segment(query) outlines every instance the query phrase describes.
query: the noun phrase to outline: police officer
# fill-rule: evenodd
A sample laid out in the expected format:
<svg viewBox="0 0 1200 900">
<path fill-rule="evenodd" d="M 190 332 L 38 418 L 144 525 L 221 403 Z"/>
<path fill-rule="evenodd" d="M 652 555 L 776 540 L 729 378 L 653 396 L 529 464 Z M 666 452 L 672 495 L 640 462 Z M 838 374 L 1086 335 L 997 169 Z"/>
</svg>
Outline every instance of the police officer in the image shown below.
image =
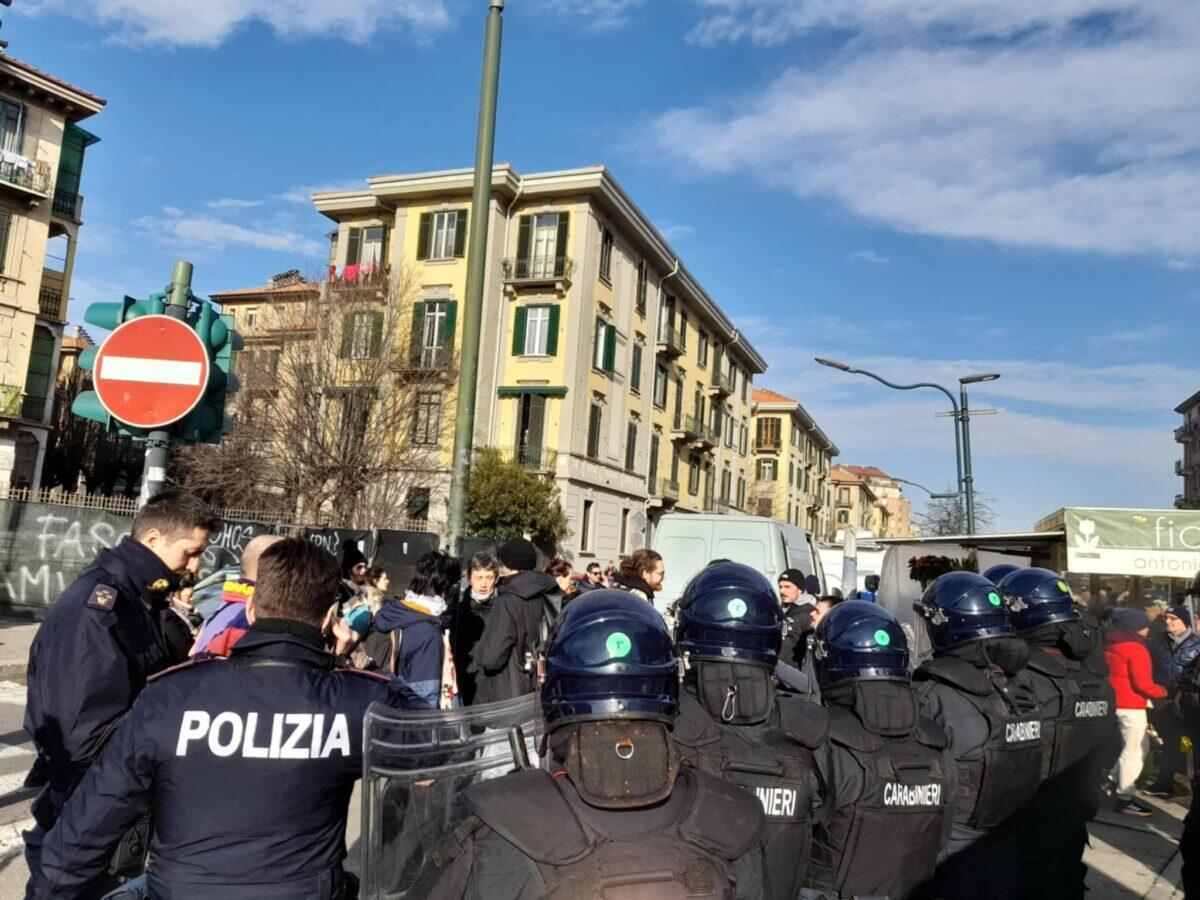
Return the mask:
<svg viewBox="0 0 1200 900">
<path fill-rule="evenodd" d="M 794 898 L 805 879 L 811 843 L 813 810 L 822 802 L 814 752 L 824 749 L 828 735 L 828 717 L 820 705 L 792 696 L 777 695 L 773 676 L 781 643 L 783 614 L 770 582 L 754 569 L 737 563 L 724 562 L 709 566 L 689 582 L 675 608 L 675 641 L 685 663 L 684 690 L 673 738 L 685 760 L 740 787 L 760 800 L 767 819 L 766 845 L 771 897 Z"/>
<path fill-rule="evenodd" d="M 919 713 L 909 674 L 909 653 L 905 633 L 891 613 L 872 602 L 853 600 L 836 605 L 817 627 L 813 649 L 817 676 L 831 723 L 831 745 L 827 763 L 830 800 L 817 816 L 809 881 L 813 887 L 837 897 L 879 896 L 902 900 L 933 874 L 937 858 L 953 824 L 955 768 L 944 729 Z"/>
<path fill-rule="evenodd" d="M 1020 863 L 1013 817 L 1033 796 L 1040 782 L 1042 714 L 1026 669 L 1031 651 L 1016 634 L 1006 604 L 996 585 L 978 574 L 954 571 L 938 578 L 913 607 L 925 622 L 935 657 L 918 667 L 913 677 L 923 712 L 946 729 L 957 768 L 955 824 L 932 880 L 926 887 L 929 896 L 941 898 L 1016 898 Z"/>
<path fill-rule="evenodd" d="M 1008 575 L 1020 569 L 1019 566 L 1009 563 L 1000 563 L 990 567 L 983 572 L 983 577 L 990 581 L 994 584 L 999 585 L 1002 579 Z"/>
<path fill-rule="evenodd" d="M 1099 810 L 1099 786 L 1120 752 L 1120 738 L 1116 720 L 1116 701 L 1100 655 L 1101 631 L 1083 624 L 1066 581 L 1057 573 L 1041 567 L 1015 570 L 1000 581 L 999 588 L 1009 601 L 1014 628 L 1032 649 L 1027 670 L 1042 709 L 1042 784 L 1022 819 L 1019 831 L 1023 878 L 1022 895 L 1026 897 L 1082 898 L 1085 892 L 1083 855 L 1088 838 L 1086 824 Z"/>
<path fill-rule="evenodd" d="M 210 533 L 221 525 L 206 504 L 189 494 L 165 493 L 149 501 L 135 516 L 131 533 L 114 548 L 102 550 L 50 608 L 32 643 L 27 670 L 28 693 L 24 726 L 47 765 L 49 780 L 33 804 L 35 827 L 25 833 L 26 856 L 31 876 L 38 871 L 42 841 L 57 819 L 59 811 L 85 773 L 110 723 L 129 709 L 150 676 L 181 660 L 172 658 L 161 629 L 161 613 L 167 609 L 169 595 L 180 587 L 180 577 L 196 573 Z"/>
<path fill-rule="evenodd" d="M 555 625 L 541 660 L 544 676 L 540 698 L 554 774 L 531 768 L 473 785 L 463 796 L 472 816 L 452 832 L 406 896 L 410 898 L 486 898 L 490 900 L 603 897 L 706 898 L 763 897 L 765 876 L 761 845 L 763 815 L 758 802 L 723 781 L 681 764 L 669 733 L 678 711 L 679 664 L 661 616 L 650 605 L 625 591 L 603 589 L 587 593 L 568 605 Z"/>
<path fill-rule="evenodd" d="M 147 884 L 154 900 L 265 898 L 338 898 L 358 895 L 343 873 L 346 815 L 352 789 L 361 772 L 362 722 L 372 701 L 417 708 L 424 705 L 403 684 L 376 674 L 337 669 L 319 628 L 339 587 L 340 573 L 335 557 L 299 536 L 274 544 L 261 556 L 255 594 L 246 606 L 250 627 L 228 657 L 200 657 L 159 675 L 122 718 L 45 841 L 40 875 L 33 880 L 34 897 L 80 896 L 103 867 L 114 843 L 138 815 L 152 808 L 155 816 Z"/>
</svg>

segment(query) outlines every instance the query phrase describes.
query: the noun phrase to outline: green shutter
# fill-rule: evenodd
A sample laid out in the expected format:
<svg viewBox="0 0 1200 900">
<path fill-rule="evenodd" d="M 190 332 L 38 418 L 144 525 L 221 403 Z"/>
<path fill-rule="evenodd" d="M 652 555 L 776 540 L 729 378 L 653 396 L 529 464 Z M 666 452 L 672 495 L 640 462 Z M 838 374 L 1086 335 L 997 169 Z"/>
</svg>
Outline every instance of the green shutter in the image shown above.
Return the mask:
<svg viewBox="0 0 1200 900">
<path fill-rule="evenodd" d="M 569 212 L 560 212 L 558 218 L 555 258 L 555 276 L 562 277 L 565 273 L 565 261 L 568 249 L 569 219 Z"/>
<path fill-rule="evenodd" d="M 454 245 L 454 256 L 457 258 L 464 258 L 465 252 L 468 224 L 468 210 L 459 210 L 457 215 Z"/>
<path fill-rule="evenodd" d="M 445 334 L 444 347 L 453 348 L 457 314 L 458 301 L 448 301 L 447 305 L 445 325 Z"/>
<path fill-rule="evenodd" d="M 556 356 L 557 352 L 560 309 L 559 305 L 552 305 L 550 308 L 546 352 L 548 356 Z"/>
<path fill-rule="evenodd" d="M 527 311 L 526 307 L 522 306 L 515 309 L 513 334 L 512 351 L 513 356 L 523 356 L 524 350 L 526 333 Z"/>
<path fill-rule="evenodd" d="M 351 347 L 354 314 L 347 314 L 343 318 L 342 336 L 339 355 L 340 359 L 345 359 L 349 358 Z"/>
<path fill-rule="evenodd" d="M 6 263 L 11 222 L 11 216 L 8 214 L 0 213 L 0 274 L 6 270 Z"/>
<path fill-rule="evenodd" d="M 421 357 L 424 311 L 425 305 L 422 301 L 413 305 L 413 315 L 410 339 L 411 360 L 413 365 L 418 365 Z"/>
<path fill-rule="evenodd" d="M 603 366 L 604 371 L 611 373 L 615 370 L 616 328 L 611 324 L 607 324 L 605 335 Z"/>
<path fill-rule="evenodd" d="M 389 229 L 387 225 L 382 226 L 381 240 L 380 261 L 380 268 L 383 269 L 387 267 L 389 258 Z"/>
<path fill-rule="evenodd" d="M 373 313 L 372 318 L 371 345 L 371 358 L 378 358 L 382 343 L 384 319 L 383 313 Z"/>
<path fill-rule="evenodd" d="M 532 216 L 528 215 L 520 216 L 519 222 L 517 256 L 518 267 L 526 262 L 529 258 L 531 249 L 532 227 Z"/>
<path fill-rule="evenodd" d="M 417 247 L 417 259 L 420 260 L 428 259 L 430 254 L 432 214 L 427 212 L 421 214 L 419 224 Z"/>
<path fill-rule="evenodd" d="M 358 228 L 349 228 L 349 235 L 347 257 L 345 263 L 348 265 L 355 265 L 359 263 L 361 252 L 361 245 L 362 229 Z"/>
</svg>

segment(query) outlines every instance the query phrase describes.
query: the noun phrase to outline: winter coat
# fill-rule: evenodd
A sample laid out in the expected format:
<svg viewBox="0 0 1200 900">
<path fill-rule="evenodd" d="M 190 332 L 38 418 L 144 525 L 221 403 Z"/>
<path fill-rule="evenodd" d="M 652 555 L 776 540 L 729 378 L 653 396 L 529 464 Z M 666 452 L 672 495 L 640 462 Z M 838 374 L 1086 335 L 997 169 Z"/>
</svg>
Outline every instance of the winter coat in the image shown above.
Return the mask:
<svg viewBox="0 0 1200 900">
<path fill-rule="evenodd" d="M 461 593 L 449 610 L 449 626 L 452 651 L 459 682 L 459 688 L 464 705 L 473 704 L 478 690 L 477 674 L 471 666 L 474 649 L 482 635 L 495 605 L 497 594 L 496 589 L 484 600 L 474 599 L 468 585 Z"/>
<path fill-rule="evenodd" d="M 1160 699 L 1166 697 L 1167 691 L 1153 680 L 1150 653 L 1137 635 L 1114 628 L 1105 635 L 1105 655 L 1109 670 L 1109 679 L 1116 695 L 1118 709 L 1145 710 L 1147 705 L 1147 699 Z"/>
<path fill-rule="evenodd" d="M 1156 638 L 1151 638 L 1148 644 L 1153 663 L 1155 681 L 1166 686 L 1168 690 L 1173 690 L 1185 666 L 1200 654 L 1200 636 L 1190 630 L 1178 643 L 1168 634 L 1164 633 Z"/>
<path fill-rule="evenodd" d="M 438 708 L 442 681 L 443 659 L 443 624 L 439 617 L 431 615 L 422 608 L 405 600 L 393 599 L 384 604 L 374 618 L 373 626 L 375 631 L 390 638 L 393 631 L 397 632 L 398 646 L 394 674 L 398 676 L 419 696 L 434 708 Z M 389 660 L 375 659 L 382 669 L 390 671 Z"/>
<path fill-rule="evenodd" d="M 526 667 L 526 654 L 534 654 L 540 642 L 545 603 L 548 596 L 558 591 L 557 581 L 545 572 L 525 571 L 503 579 L 481 637 L 473 648 L 471 669 L 476 679 L 475 705 L 511 699 L 534 691 L 533 671 Z"/>
</svg>

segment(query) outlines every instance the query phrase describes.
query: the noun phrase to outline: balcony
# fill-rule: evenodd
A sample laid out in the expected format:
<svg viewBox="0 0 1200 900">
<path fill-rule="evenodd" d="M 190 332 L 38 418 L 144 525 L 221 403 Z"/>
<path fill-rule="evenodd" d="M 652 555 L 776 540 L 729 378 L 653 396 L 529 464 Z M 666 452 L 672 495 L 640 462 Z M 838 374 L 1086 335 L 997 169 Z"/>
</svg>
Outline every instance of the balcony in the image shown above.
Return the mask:
<svg viewBox="0 0 1200 900">
<path fill-rule="evenodd" d="M 44 286 L 39 291 L 39 316 L 59 322 L 64 321 L 64 312 L 62 308 L 62 291 L 52 287 Z"/>
<path fill-rule="evenodd" d="M 21 388 L 14 385 L 0 384 L 0 418 L 16 419 L 39 423 L 43 423 L 46 400 L 44 396 L 29 395 L 22 392 Z"/>
<path fill-rule="evenodd" d="M 1181 476 L 1185 475 L 1187 469 L 1185 466 L 1184 461 L 1180 460 L 1176 460 L 1174 466 L 1174 475 Z"/>
<path fill-rule="evenodd" d="M 445 347 L 441 348 L 425 348 L 414 350 L 408 357 L 396 363 L 396 370 L 400 375 L 408 377 L 418 377 L 423 375 L 434 376 L 448 375 L 452 372 L 454 361 L 454 356 L 452 348 Z"/>
<path fill-rule="evenodd" d="M 20 193 L 33 205 L 48 197 L 51 189 L 51 177 L 48 165 L 43 162 L 38 162 L 11 151 L 0 151 L 0 185 L 6 185 Z"/>
<path fill-rule="evenodd" d="M 544 474 L 553 474 L 557 469 L 558 451 L 541 447 L 526 446 L 524 447 L 511 447 L 499 448 L 505 460 L 516 462 L 528 471 Z"/>
<path fill-rule="evenodd" d="M 700 449 L 706 449 L 717 446 L 720 441 L 720 432 L 699 420 L 694 444 Z"/>
<path fill-rule="evenodd" d="M 712 372 L 709 390 L 710 396 L 730 396 L 734 391 L 733 379 L 726 373 L 716 369 Z"/>
<path fill-rule="evenodd" d="M 372 263 L 364 265 L 347 265 L 343 267 L 330 266 L 326 284 L 329 299 L 345 302 L 352 302 L 376 299 L 386 302 L 390 283 L 391 270 L 389 266 Z"/>
<path fill-rule="evenodd" d="M 510 294 L 526 287 L 553 286 L 557 291 L 564 292 L 570 287 L 575 263 L 571 257 L 554 255 L 541 257 L 517 257 L 504 259 L 502 265 L 505 288 Z"/>
<path fill-rule="evenodd" d="M 682 335 L 672 326 L 664 323 L 660 324 L 656 341 L 658 354 L 671 358 L 680 357 L 685 351 L 685 347 L 682 341 Z"/>
<path fill-rule="evenodd" d="M 678 482 L 668 479 L 656 477 L 648 480 L 648 494 L 650 506 L 660 508 L 673 506 L 678 502 L 680 487 Z"/>
<path fill-rule="evenodd" d="M 700 438 L 704 425 L 694 416 L 690 415 L 676 414 L 670 429 L 671 440 L 683 440 L 694 441 Z"/>
<path fill-rule="evenodd" d="M 1185 443 L 1195 436 L 1197 429 L 1197 423 L 1189 422 L 1175 429 L 1174 434 L 1174 438 L 1176 442 Z"/>
<path fill-rule="evenodd" d="M 82 199 L 79 194 L 80 180 L 79 174 L 60 170 L 54 192 L 52 211 L 53 215 L 76 222 L 81 220 Z"/>
<path fill-rule="evenodd" d="M 755 452 L 779 452 L 781 449 L 781 440 L 778 438 L 767 438 L 763 440 L 755 440 L 753 444 L 753 448 Z"/>
<path fill-rule="evenodd" d="M 731 505 L 728 498 L 717 498 L 715 505 L 715 512 L 719 514 L 725 515 L 729 514 Z"/>
</svg>

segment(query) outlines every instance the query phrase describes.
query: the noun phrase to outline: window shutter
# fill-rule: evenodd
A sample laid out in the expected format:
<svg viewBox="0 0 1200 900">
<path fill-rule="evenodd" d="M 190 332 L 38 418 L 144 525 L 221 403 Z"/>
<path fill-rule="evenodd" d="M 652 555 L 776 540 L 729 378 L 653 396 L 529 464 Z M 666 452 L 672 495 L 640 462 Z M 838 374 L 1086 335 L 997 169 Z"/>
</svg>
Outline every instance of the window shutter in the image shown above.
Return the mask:
<svg viewBox="0 0 1200 900">
<path fill-rule="evenodd" d="M 465 254 L 465 250 L 468 225 L 468 211 L 464 209 L 458 211 L 456 219 L 456 225 L 454 245 L 454 256 L 457 258 L 463 258 Z"/>
<path fill-rule="evenodd" d="M 458 301 L 448 301 L 447 304 L 445 326 L 445 334 L 443 346 L 453 348 L 457 314 Z"/>
<path fill-rule="evenodd" d="M 526 334 L 527 312 L 527 308 L 523 306 L 516 308 L 514 318 L 512 353 L 513 356 L 521 356 L 524 352 Z"/>
<path fill-rule="evenodd" d="M 350 355 L 353 331 L 354 314 L 346 314 L 343 319 L 342 337 L 339 355 L 340 359 L 347 359 Z"/>
<path fill-rule="evenodd" d="M 373 313 L 372 318 L 371 341 L 371 358 L 378 358 L 381 349 L 384 321 L 384 317 L 383 313 Z"/>
<path fill-rule="evenodd" d="M 542 455 L 540 451 L 544 448 L 544 429 L 546 397 L 541 395 L 530 396 L 528 429 L 526 433 L 526 451 L 530 448 L 537 448 L 538 452 L 537 460 L 540 465 Z"/>
<path fill-rule="evenodd" d="M 355 265 L 359 263 L 361 254 L 361 234 L 362 230 L 359 228 L 350 228 L 349 233 L 348 246 L 346 262 L 347 265 Z"/>
<path fill-rule="evenodd" d="M 11 216 L 7 214 L 0 213 L 0 274 L 6 270 L 5 262 L 7 257 Z"/>
<path fill-rule="evenodd" d="M 387 267 L 389 258 L 389 240 L 390 232 L 388 226 L 384 225 L 381 232 L 380 260 L 379 263 L 380 269 L 384 269 Z"/>
<path fill-rule="evenodd" d="M 427 212 L 420 215 L 417 247 L 417 256 L 418 260 L 428 259 L 430 255 L 432 214 Z"/>
<path fill-rule="evenodd" d="M 560 307 L 557 304 L 549 307 L 548 335 L 546 345 L 546 352 L 548 356 L 556 356 L 557 352 Z"/>
<path fill-rule="evenodd" d="M 612 373 L 615 367 L 616 330 L 614 325 L 607 323 L 605 334 L 604 345 L 603 368 L 605 372 Z"/>
<path fill-rule="evenodd" d="M 755 439 L 757 444 L 761 446 L 763 441 L 763 432 L 764 420 L 759 418 L 756 422 L 756 435 Z"/>
<path fill-rule="evenodd" d="M 413 365 L 419 365 L 421 355 L 423 335 L 424 303 L 418 302 L 413 305 L 413 315 L 410 339 L 410 347 Z"/>
<path fill-rule="evenodd" d="M 558 278 L 565 274 L 565 262 L 568 246 L 569 222 L 569 212 L 559 212 L 558 219 L 555 258 L 555 274 Z"/>
<path fill-rule="evenodd" d="M 518 262 L 518 266 L 529 259 L 531 246 L 532 218 L 529 214 L 520 217 L 519 222 L 517 256 Z"/>
</svg>

